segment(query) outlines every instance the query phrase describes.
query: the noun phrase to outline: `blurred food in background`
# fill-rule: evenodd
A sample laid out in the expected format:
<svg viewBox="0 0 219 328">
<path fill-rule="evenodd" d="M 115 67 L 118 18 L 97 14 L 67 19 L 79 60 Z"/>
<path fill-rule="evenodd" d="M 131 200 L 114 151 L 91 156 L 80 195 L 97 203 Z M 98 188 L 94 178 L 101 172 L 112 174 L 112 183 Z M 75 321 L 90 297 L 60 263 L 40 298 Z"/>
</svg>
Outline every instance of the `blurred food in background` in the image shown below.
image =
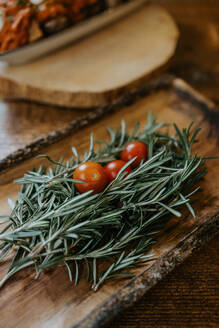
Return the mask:
<svg viewBox="0 0 219 328">
<path fill-rule="evenodd" d="M 98 14 L 112 7 L 114 7 L 122 3 L 130 1 L 131 0 L 0 0 L 0 52 L 4 52 L 35 41 L 41 38 L 58 32 L 69 26 L 76 24 L 81 21 L 90 17 Z"/>
</svg>

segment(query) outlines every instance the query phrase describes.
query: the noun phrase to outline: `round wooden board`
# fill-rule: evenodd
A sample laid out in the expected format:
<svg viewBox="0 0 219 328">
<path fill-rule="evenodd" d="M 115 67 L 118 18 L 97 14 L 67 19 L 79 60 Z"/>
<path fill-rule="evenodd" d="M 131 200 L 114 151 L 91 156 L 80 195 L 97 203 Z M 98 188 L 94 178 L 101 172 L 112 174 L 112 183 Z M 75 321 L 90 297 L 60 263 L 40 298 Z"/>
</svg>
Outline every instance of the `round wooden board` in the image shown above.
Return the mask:
<svg viewBox="0 0 219 328">
<path fill-rule="evenodd" d="M 27 99 L 63 106 L 84 108 L 105 105 L 114 101 L 124 93 L 129 91 L 158 73 L 167 63 L 174 54 L 179 34 L 178 29 L 173 19 L 165 9 L 156 5 L 148 4 L 124 19 L 77 43 L 67 48 L 31 63 L 22 66 L 8 67 L 2 64 L 0 68 L 0 86 L 2 94 L 8 97 Z"/>
</svg>

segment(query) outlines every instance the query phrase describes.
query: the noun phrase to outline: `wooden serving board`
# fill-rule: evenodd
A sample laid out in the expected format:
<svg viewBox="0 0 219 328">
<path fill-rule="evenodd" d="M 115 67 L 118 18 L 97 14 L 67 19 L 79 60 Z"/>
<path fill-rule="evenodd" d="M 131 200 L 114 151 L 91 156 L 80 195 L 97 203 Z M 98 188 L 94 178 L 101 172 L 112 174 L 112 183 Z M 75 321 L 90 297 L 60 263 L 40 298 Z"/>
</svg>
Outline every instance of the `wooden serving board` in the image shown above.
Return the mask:
<svg viewBox="0 0 219 328">
<path fill-rule="evenodd" d="M 180 219 L 173 217 L 160 235 L 152 250 L 156 257 L 152 262 L 134 270 L 136 277 L 129 281 L 109 281 L 96 292 L 91 291 L 90 286 L 82 279 L 77 287 L 70 283 L 64 268 L 58 268 L 49 273 L 42 274 L 38 280 L 34 280 L 34 272 L 30 269 L 19 273 L 10 280 L 0 292 L 0 308 L 1 314 L 0 327 L 15 328 L 56 328 L 60 327 L 67 328 L 73 327 L 82 328 L 101 327 L 113 318 L 118 312 L 134 303 L 164 276 L 179 264 L 197 248 L 218 234 L 219 214 L 219 160 L 212 160 L 207 162 L 208 174 L 201 183 L 202 192 L 197 195 L 193 204 L 198 217 L 194 220 L 186 210 Z M 62 130 L 62 140 L 51 145 L 49 137 L 34 143 L 41 148 L 41 153 L 46 153 L 55 159 L 63 156 L 67 159 L 71 154 L 71 145 L 76 146 L 82 153 L 89 147 L 89 134 L 93 131 L 97 139 L 107 138 L 105 126 L 114 126 L 119 127 L 121 119 L 125 119 L 129 129 L 133 128 L 136 121 L 144 125 L 147 110 L 150 109 L 158 115 L 159 121 L 175 122 L 181 127 L 186 127 L 193 119 L 196 127 L 203 127 L 200 136 L 200 143 L 195 146 L 195 150 L 202 156 L 214 156 L 219 153 L 219 137 L 218 130 L 219 114 L 212 103 L 193 90 L 180 79 L 161 79 L 155 83 L 137 90 L 113 105 L 95 110 L 85 118 L 76 121 L 71 124 L 72 134 L 68 129 Z M 44 162 L 29 159 L 11 168 L 10 165 L 25 159 L 27 155 L 25 148 L 19 152 L 20 156 L 14 157 L 14 161 L 8 162 L 8 169 L 0 172 L 0 204 L 1 214 L 10 212 L 6 203 L 8 198 L 16 199 L 18 188 L 13 184 L 12 180 L 23 175 L 25 171 Z M 8 263 L 2 263 L 0 267 L 0 276 L 2 276 Z M 93 122 L 101 117 L 101 121 Z"/>
<path fill-rule="evenodd" d="M 4 64 L 0 64 L 0 90 L 3 95 L 11 98 L 26 99 L 63 106 L 87 108 L 108 104 L 113 102 L 123 94 L 140 85 L 143 81 L 147 81 L 164 69 L 169 60 L 174 54 L 178 39 L 179 32 L 174 20 L 165 9 L 156 5 L 148 4 L 129 16 L 93 35 L 58 52 L 29 64 L 15 67 L 8 67 Z"/>
</svg>

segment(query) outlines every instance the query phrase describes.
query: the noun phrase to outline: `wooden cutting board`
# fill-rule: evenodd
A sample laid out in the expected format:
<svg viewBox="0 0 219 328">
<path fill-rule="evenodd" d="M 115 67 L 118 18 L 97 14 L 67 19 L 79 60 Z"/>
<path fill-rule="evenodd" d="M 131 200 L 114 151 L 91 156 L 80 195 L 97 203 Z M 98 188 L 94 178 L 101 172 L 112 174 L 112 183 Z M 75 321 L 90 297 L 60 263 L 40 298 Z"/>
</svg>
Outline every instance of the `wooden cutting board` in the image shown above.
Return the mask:
<svg viewBox="0 0 219 328">
<path fill-rule="evenodd" d="M 179 34 L 178 29 L 173 19 L 165 9 L 156 5 L 148 4 L 129 16 L 93 35 L 58 52 L 29 64 L 15 67 L 8 67 L 3 64 L 0 65 L 0 91 L 6 97 L 31 100 L 64 106 L 85 108 L 103 105 L 111 103 L 127 92 L 153 77 L 166 67 L 169 60 L 174 54 Z"/>
<path fill-rule="evenodd" d="M 9 281 L 0 292 L 0 306 L 1 314 L 0 327 L 15 328 L 57 328 L 61 327 L 66 328 L 74 327 L 87 328 L 101 327 L 120 311 L 124 308 L 131 305 L 136 301 L 177 265 L 183 262 L 185 258 L 191 254 L 193 250 L 212 238 L 218 233 L 219 215 L 219 160 L 207 161 L 208 173 L 206 177 L 201 183 L 202 191 L 195 199 L 194 206 L 198 217 L 194 220 L 186 210 L 180 219 L 173 217 L 159 237 L 152 250 L 156 257 L 153 262 L 134 270 L 136 277 L 129 281 L 109 281 L 95 293 L 90 288 L 82 279 L 77 287 L 69 282 L 67 274 L 63 268 L 59 268 L 47 274 L 42 274 L 38 281 L 34 280 L 34 273 L 30 270 L 20 272 Z M 219 115 L 212 103 L 193 90 L 180 79 L 161 79 L 149 85 L 144 86 L 120 100 L 119 103 L 103 108 L 96 109 L 85 117 L 71 123 L 57 134 L 63 139 L 53 144 L 49 137 L 36 141 L 31 154 L 38 152 L 49 154 L 52 158 L 57 159 L 62 156 L 66 158 L 71 157 L 71 145 L 76 146 L 81 153 L 88 149 L 89 143 L 89 134 L 93 131 L 97 139 L 107 138 L 105 126 L 119 126 L 122 118 L 126 120 L 128 128 L 132 128 L 137 120 L 144 125 L 147 110 L 150 109 L 158 115 L 159 121 L 175 122 L 181 127 L 186 127 L 193 119 L 196 127 L 202 127 L 200 142 L 195 149 L 202 156 L 214 156 L 219 153 L 219 138 L 218 129 Z M 19 156 L 11 156 L 11 161 L 6 161 L 8 169 L 0 171 L 0 204 L 1 214 L 10 212 L 6 203 L 8 198 L 16 199 L 18 188 L 12 183 L 13 179 L 21 176 L 28 170 L 39 165 L 43 160 L 37 162 L 33 159 L 25 160 L 28 155 L 27 147 L 19 151 Z M 2 263 L 0 267 L 0 276 L 2 276 L 8 263 Z"/>
</svg>

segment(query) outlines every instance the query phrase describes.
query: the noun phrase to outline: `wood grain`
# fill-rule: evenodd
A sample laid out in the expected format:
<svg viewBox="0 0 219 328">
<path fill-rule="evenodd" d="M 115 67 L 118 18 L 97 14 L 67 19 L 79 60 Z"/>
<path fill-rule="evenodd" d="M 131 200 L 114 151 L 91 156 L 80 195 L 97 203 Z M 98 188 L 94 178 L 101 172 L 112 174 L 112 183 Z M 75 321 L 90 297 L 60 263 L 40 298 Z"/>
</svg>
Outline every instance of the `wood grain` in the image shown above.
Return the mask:
<svg viewBox="0 0 219 328">
<path fill-rule="evenodd" d="M 11 67 L 0 66 L 0 86 L 2 94 L 11 98 L 26 99 L 63 106 L 87 108 L 95 106 L 101 106 L 111 103 L 126 93 L 158 74 L 174 54 L 178 38 L 178 30 L 174 21 L 165 9 L 156 5 L 148 4 L 129 16 L 91 36 L 69 47 L 26 65 Z"/>
<path fill-rule="evenodd" d="M 58 269 L 47 274 L 43 274 L 38 281 L 34 281 L 32 271 L 30 270 L 18 274 L 8 282 L 1 292 L 1 326 L 14 327 L 45 327 L 100 327 L 122 309 L 129 306 L 160 280 L 163 276 L 184 260 L 196 248 L 213 237 L 218 231 L 218 220 L 219 178 L 217 174 L 219 161 L 208 161 L 209 172 L 202 184 L 203 192 L 196 197 L 195 207 L 199 217 L 194 221 L 185 211 L 182 219 L 172 218 L 159 238 L 152 251 L 156 254 L 156 260 L 146 267 L 135 269 L 137 277 L 126 284 L 120 281 L 109 282 L 96 293 L 91 292 L 88 285 L 82 279 L 78 286 L 74 287 L 68 280 L 63 268 Z M 95 131 L 95 137 L 102 139 L 106 137 L 105 125 L 118 126 L 121 116 L 125 119 L 129 128 L 133 127 L 133 123 L 137 120 L 143 124 L 146 111 L 149 107 L 159 116 L 159 120 L 167 120 L 171 122 L 175 122 L 180 126 L 187 126 L 194 118 L 196 126 L 202 126 L 199 146 L 195 148 L 202 155 L 209 156 L 217 153 L 219 139 L 218 132 L 213 123 L 212 117 L 218 117 L 211 103 L 207 103 L 180 80 L 175 80 L 169 87 L 152 93 L 146 97 L 142 97 L 130 106 L 126 106 L 105 117 L 99 122 L 87 127 L 44 149 L 49 155 L 56 159 L 62 156 L 69 158 L 72 144 L 76 146 L 82 152 L 88 148 L 89 140 L 88 136 L 91 131 Z M 30 159 L 15 167 L 0 174 L 0 205 L 1 211 L 8 212 L 7 198 L 16 199 L 17 187 L 10 181 L 23 174 L 27 169 L 37 165 L 35 160 Z M 0 270 L 1 276 L 5 269 L 5 265 L 1 265 Z M 40 160 L 38 164 L 44 162 Z"/>
<path fill-rule="evenodd" d="M 59 130 L 68 125 L 68 123 L 89 113 L 85 111 L 67 109 L 61 110 L 60 108 L 49 106 L 36 104 L 28 102 L 17 102 L 11 101 L 9 102 L 0 102 L 0 160 L 1 160 L 13 152 L 33 142 L 38 139 L 44 138 L 54 130 Z"/>
<path fill-rule="evenodd" d="M 165 7 L 171 14 L 179 27 L 180 33 L 180 37 L 177 49 L 172 62 L 171 63 L 170 72 L 171 72 L 187 81 L 202 93 L 206 94 L 210 98 L 217 104 L 219 104 L 219 36 L 219 4 L 218 0 L 185 0 L 181 1 L 171 0 L 157 0 L 156 2 Z"/>
<path fill-rule="evenodd" d="M 208 244 L 200 251 L 190 257 L 187 261 L 158 284 L 133 308 L 124 311 L 109 327 L 121 328 L 136 327 L 136 328 L 151 327 L 163 328 L 168 327 L 195 327 L 199 328 L 218 327 L 219 318 L 218 263 L 218 251 L 219 245 L 217 239 Z M 175 19 L 179 27 L 181 35 L 176 53 L 170 67 L 171 72 L 182 77 L 204 94 L 213 99 L 215 103 L 219 104 L 219 84 L 218 67 L 219 49 L 218 45 L 219 33 L 219 0 L 185 0 L 181 1 L 171 0 L 156 0 L 170 12 Z M 0 157 L 3 158 L 11 152 L 41 137 L 57 128 L 56 124 L 72 121 L 78 116 L 83 115 L 80 111 L 65 111 L 51 107 L 22 102 L 5 102 L 0 106 Z M 36 133 L 31 135 L 32 127 Z M 43 127 L 45 134 L 41 134 Z"/>
<path fill-rule="evenodd" d="M 18 113 L 16 126 L 11 130 L 12 132 L 9 136 L 9 142 L 12 143 L 10 139 L 14 140 L 13 146 L 15 151 L 11 153 L 7 150 L 6 157 L 4 151 L 2 153 L 3 157 L 0 156 L 0 171 L 35 155 L 46 145 L 54 143 L 54 142 L 63 138 L 89 124 L 100 119 L 109 113 L 112 113 L 127 104 L 130 104 L 140 97 L 145 96 L 153 91 L 168 87 L 173 79 L 173 77 L 167 75 L 144 85 L 135 91 L 132 92 L 128 95 L 123 96 L 118 102 L 110 105 L 96 108 L 85 113 L 79 110 L 73 110 L 71 116 L 71 110 L 62 110 L 62 115 L 61 122 L 54 122 L 54 117 L 56 117 L 59 111 L 57 108 L 43 106 L 39 107 L 24 103 L 24 105 L 29 105 L 26 110 L 31 110 L 32 115 L 36 115 L 36 108 L 39 109 L 39 114 L 32 132 L 38 130 L 38 138 L 33 138 L 30 132 L 32 128 L 30 117 L 29 115 L 22 116 Z M 23 148 L 17 149 L 17 138 L 19 141 L 19 138 L 23 139 L 24 144 Z M 2 130 L 3 138 L 5 134 L 5 126 L 6 128 L 6 138 L 7 136 L 7 126 L 3 119 Z M 30 126 L 24 130 L 27 133 L 23 133 L 23 127 Z M 13 109 L 14 102 L 11 107 L 6 108 L 9 110 Z M 58 130 L 54 130 L 57 125 Z M 16 112 L 17 107 L 15 105 L 15 110 Z"/>
<path fill-rule="evenodd" d="M 219 238 L 217 238 L 206 246 L 199 252 L 194 253 L 187 261 L 164 279 L 143 298 L 135 307 L 125 311 L 119 316 L 115 320 L 110 327 L 117 328 L 142 328 L 149 327 L 164 328 L 168 327 L 191 328 L 195 327 L 200 328 L 212 327 L 216 328 L 219 324 L 219 319 L 218 315 L 219 311 Z M 169 11 L 176 21 L 179 27 L 180 35 L 179 43 L 175 54 L 170 66 L 170 71 L 186 80 L 197 89 L 204 94 L 209 97 L 219 106 L 219 1 L 217 0 L 185 0 L 181 1 L 171 0 L 157 0 L 157 2 L 163 6 Z"/>
<path fill-rule="evenodd" d="M 176 21 L 180 31 L 180 35 L 179 44 L 173 59 L 170 64 L 169 71 L 183 78 L 196 88 L 219 104 L 219 71 L 218 67 L 219 49 L 219 18 L 219 7 L 218 0 L 186 0 L 182 1 L 168 0 L 156 0 L 169 11 Z M 57 129 L 60 124 L 66 125 L 77 117 L 81 117 L 83 114 L 80 109 L 74 109 L 74 111 L 67 110 L 59 112 L 59 108 L 30 103 L 19 101 L 1 103 L 0 108 L 0 159 L 1 159 L 29 143 L 34 141 Z"/>
<path fill-rule="evenodd" d="M 219 274 L 218 270 L 219 256 L 219 238 L 217 237 L 191 256 L 181 265 L 161 281 L 144 296 L 141 301 L 137 303 L 134 307 L 125 310 L 107 327 L 112 328 L 151 328 L 158 327 L 167 328 L 171 327 L 184 328 L 204 328 L 209 327 L 214 328 L 218 327 L 219 319 Z"/>
</svg>

